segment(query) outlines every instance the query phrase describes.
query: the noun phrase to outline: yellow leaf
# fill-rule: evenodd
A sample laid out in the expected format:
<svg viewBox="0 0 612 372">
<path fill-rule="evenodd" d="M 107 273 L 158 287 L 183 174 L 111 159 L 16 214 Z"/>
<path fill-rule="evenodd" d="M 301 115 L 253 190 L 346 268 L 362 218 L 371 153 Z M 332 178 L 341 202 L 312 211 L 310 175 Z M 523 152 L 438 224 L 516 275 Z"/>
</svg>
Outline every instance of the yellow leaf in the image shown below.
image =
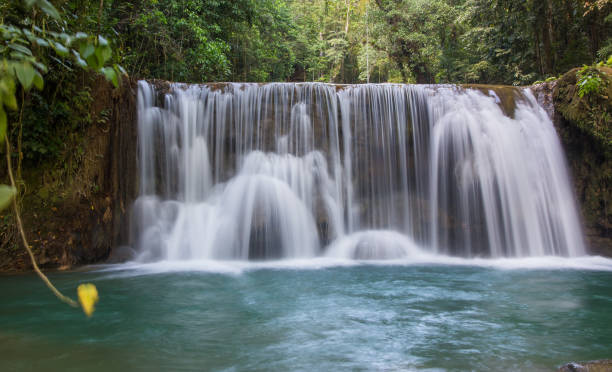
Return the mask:
<svg viewBox="0 0 612 372">
<path fill-rule="evenodd" d="M 84 312 L 88 317 L 91 316 L 95 309 L 95 305 L 99 299 L 97 288 L 92 284 L 88 283 L 79 285 L 77 289 L 78 297 L 80 303 L 82 307 Z"/>
</svg>

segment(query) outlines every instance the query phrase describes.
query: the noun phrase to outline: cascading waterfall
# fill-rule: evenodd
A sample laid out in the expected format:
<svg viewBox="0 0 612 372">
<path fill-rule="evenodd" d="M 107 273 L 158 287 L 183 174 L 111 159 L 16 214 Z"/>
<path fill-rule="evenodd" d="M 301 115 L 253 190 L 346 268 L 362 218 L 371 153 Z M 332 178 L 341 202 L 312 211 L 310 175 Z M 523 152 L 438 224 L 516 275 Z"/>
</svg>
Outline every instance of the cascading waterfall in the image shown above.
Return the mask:
<svg viewBox="0 0 612 372">
<path fill-rule="evenodd" d="M 139 167 L 140 195 L 132 208 L 132 239 L 140 260 L 235 259 L 270 259 L 327 256 L 361 259 L 405 258 L 423 251 L 469 257 L 509 257 L 554 255 L 575 256 L 585 253 L 582 233 L 562 149 L 552 123 L 529 91 L 505 87 L 503 101 L 496 90 L 450 86 L 372 85 L 339 86 L 315 83 L 191 85 L 173 84 L 165 94 L 146 82 L 140 81 L 138 93 Z"/>
</svg>

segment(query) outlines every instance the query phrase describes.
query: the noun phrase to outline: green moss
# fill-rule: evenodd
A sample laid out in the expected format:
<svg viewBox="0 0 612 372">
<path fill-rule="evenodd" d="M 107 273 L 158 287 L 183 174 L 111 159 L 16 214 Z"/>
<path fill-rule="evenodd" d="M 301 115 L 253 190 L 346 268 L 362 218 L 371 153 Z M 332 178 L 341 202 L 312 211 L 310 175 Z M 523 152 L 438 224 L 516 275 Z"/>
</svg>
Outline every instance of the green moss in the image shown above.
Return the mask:
<svg viewBox="0 0 612 372">
<path fill-rule="evenodd" d="M 577 85 L 579 69 L 573 69 L 561 77 L 558 82 L 554 94 L 557 111 L 570 123 L 594 138 L 607 154 L 612 154 L 612 68 L 604 67 L 592 68 L 600 77 L 602 82 L 598 91 L 590 94 L 585 94 L 581 97 L 580 90 Z"/>
</svg>

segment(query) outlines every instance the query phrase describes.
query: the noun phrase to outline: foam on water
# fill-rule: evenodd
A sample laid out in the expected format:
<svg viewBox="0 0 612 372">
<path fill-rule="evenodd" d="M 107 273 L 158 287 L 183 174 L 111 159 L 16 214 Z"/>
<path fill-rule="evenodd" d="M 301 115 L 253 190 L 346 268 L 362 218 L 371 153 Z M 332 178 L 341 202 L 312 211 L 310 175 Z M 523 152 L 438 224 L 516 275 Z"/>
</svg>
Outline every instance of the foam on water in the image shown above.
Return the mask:
<svg viewBox="0 0 612 372">
<path fill-rule="evenodd" d="M 358 260 L 389 260 L 412 259 L 431 256 L 422 250 L 408 237 L 397 232 L 391 231 L 381 231 L 371 230 L 351 234 L 338 239 L 331 244 L 326 251 L 326 257 L 346 258 Z"/>
<path fill-rule="evenodd" d="M 308 259 L 290 259 L 263 261 L 215 260 L 161 261 L 150 263 L 132 262 L 121 264 L 90 266 L 84 269 L 106 274 L 102 277 L 107 279 L 148 275 L 155 275 L 182 272 L 196 272 L 227 275 L 240 275 L 246 272 L 256 270 L 322 270 L 343 267 L 366 266 L 370 265 L 377 266 L 454 266 L 477 267 L 499 270 L 528 270 L 543 271 L 575 270 L 612 272 L 612 259 L 598 256 L 565 257 L 549 256 L 522 258 L 500 258 L 496 259 L 474 258 L 463 258 L 429 253 L 421 251 L 414 256 L 394 259 L 368 259 L 364 260 L 348 258 L 324 257 L 319 257 Z"/>
</svg>

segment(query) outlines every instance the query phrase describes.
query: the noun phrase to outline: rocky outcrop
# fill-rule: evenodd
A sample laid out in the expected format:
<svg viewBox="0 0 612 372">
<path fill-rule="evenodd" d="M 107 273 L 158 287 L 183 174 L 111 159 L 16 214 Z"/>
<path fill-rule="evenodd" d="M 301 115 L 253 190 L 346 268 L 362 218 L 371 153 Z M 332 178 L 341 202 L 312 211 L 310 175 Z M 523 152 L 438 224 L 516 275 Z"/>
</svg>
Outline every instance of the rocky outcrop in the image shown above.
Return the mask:
<svg viewBox="0 0 612 372">
<path fill-rule="evenodd" d="M 610 135 L 612 128 L 612 68 L 602 68 L 605 91 L 600 94 L 593 94 L 580 97 L 576 86 L 578 69 L 574 69 L 563 76 L 554 84 L 538 88 L 538 90 L 548 90 L 554 106 L 554 122 L 566 152 L 568 163 L 572 174 L 576 197 L 581 207 L 587 241 L 591 253 L 608 256 L 612 256 L 612 139 Z"/>
<path fill-rule="evenodd" d="M 89 88 L 94 99 L 89 110 L 93 123 L 83 131 L 76 142 L 69 145 L 78 150 L 78 154 L 69 154 L 55 165 L 45 164 L 35 168 L 25 168 L 23 172 L 25 191 L 20 202 L 25 230 L 38 262 L 44 268 L 64 268 L 103 261 L 110 255 L 112 249 L 127 238 L 128 226 L 127 220 L 129 207 L 137 192 L 136 164 L 137 136 L 135 117 L 136 83 L 128 79 L 124 80 L 120 88 L 115 88 L 102 77 L 91 80 Z M 11 210 L 7 208 L 0 217 L 0 272 L 29 270 L 31 266 L 29 258 L 18 237 Z M 69 177 L 63 170 L 68 164 L 71 168 Z"/>
</svg>

